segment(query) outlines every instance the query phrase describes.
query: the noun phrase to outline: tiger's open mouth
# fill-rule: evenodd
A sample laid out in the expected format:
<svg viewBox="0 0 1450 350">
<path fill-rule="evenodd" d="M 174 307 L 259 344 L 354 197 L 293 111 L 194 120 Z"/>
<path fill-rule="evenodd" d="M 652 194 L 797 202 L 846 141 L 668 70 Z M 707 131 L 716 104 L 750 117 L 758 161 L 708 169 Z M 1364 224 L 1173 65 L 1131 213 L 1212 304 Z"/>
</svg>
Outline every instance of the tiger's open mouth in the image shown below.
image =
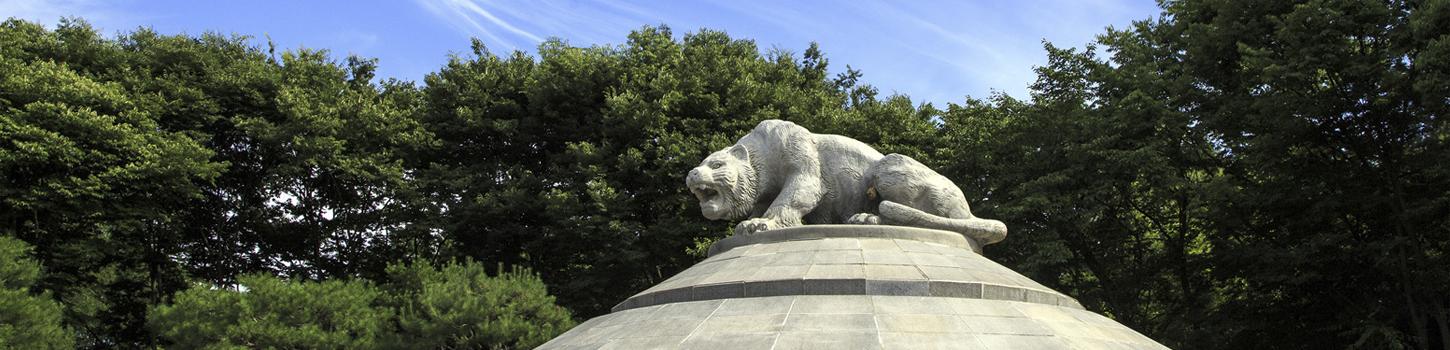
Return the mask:
<svg viewBox="0 0 1450 350">
<path fill-rule="evenodd" d="M 731 188 L 723 176 L 716 176 L 721 174 L 713 172 L 709 169 L 702 167 L 692 170 L 686 179 L 687 190 L 698 199 L 703 216 L 711 220 L 719 220 L 729 218 L 732 214 L 733 209 Z"/>
<path fill-rule="evenodd" d="M 700 202 L 707 202 L 716 199 L 719 195 L 718 191 L 705 185 L 700 185 L 690 188 L 691 192 L 695 195 Z"/>
</svg>

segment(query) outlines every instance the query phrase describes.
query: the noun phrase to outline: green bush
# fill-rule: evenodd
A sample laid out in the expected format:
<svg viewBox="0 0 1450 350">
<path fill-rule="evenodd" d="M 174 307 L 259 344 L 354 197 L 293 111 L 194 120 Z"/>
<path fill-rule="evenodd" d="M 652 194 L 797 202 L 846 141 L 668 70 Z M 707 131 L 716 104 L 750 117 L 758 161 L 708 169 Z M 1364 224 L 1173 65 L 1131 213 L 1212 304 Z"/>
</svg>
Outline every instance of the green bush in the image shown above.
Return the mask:
<svg viewBox="0 0 1450 350">
<path fill-rule="evenodd" d="M 183 349 L 214 348 L 297 348 L 320 349 L 442 348 L 455 349 L 500 349 L 533 348 L 575 325 L 569 311 L 556 305 L 539 278 L 528 270 L 516 269 L 490 278 L 481 265 L 474 262 L 454 263 L 437 267 L 425 262 L 390 265 L 388 280 L 381 285 L 359 280 L 292 281 L 266 275 L 248 275 L 239 279 L 241 285 L 235 289 L 198 286 L 177 294 L 173 304 L 156 307 L 150 315 L 150 326 L 168 347 Z"/>
<path fill-rule="evenodd" d="M 32 288 L 40 276 L 41 266 L 27 256 L 31 248 L 27 243 L 8 237 L 0 237 L 0 349 L 59 349 L 72 348 L 74 344 L 74 337 L 71 332 L 61 324 L 61 306 L 50 297 L 49 293 L 38 293 Z"/>
<path fill-rule="evenodd" d="M 439 348 L 462 349 L 508 348 L 534 348 L 575 325 L 568 310 L 556 305 L 554 298 L 546 293 L 543 281 L 530 271 L 517 268 L 490 278 L 481 264 L 472 261 L 445 265 L 439 268 L 425 262 L 408 265 L 393 265 L 387 268 L 391 282 L 384 286 L 396 305 L 399 348 Z"/>
<path fill-rule="evenodd" d="M 289 281 L 270 276 L 254 274 L 241 277 L 239 290 L 221 289 L 209 286 L 197 286 L 176 295 L 174 304 L 156 307 L 150 317 L 150 323 L 156 333 L 177 348 L 187 349 L 244 347 L 249 348 L 274 348 L 351 349 L 376 347 L 389 317 L 387 310 L 375 307 L 380 295 L 376 287 L 366 282 L 346 280 L 331 280 L 319 282 L 303 282 Z"/>
</svg>

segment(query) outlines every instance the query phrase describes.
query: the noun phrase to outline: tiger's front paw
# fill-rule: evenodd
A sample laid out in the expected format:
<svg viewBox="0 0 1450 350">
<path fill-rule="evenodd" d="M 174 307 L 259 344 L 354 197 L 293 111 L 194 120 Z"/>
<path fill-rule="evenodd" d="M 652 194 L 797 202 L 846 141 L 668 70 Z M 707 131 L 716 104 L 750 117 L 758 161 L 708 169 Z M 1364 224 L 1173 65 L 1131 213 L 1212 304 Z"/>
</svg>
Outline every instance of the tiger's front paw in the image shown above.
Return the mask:
<svg viewBox="0 0 1450 350">
<path fill-rule="evenodd" d="M 776 220 L 764 218 L 757 218 L 744 221 L 738 224 L 735 230 L 736 234 L 753 234 L 759 232 L 780 228 L 781 226 Z"/>
<path fill-rule="evenodd" d="M 867 225 L 876 225 L 880 224 L 880 219 L 878 215 L 867 213 L 859 213 L 852 216 L 846 220 L 846 224 Z"/>
</svg>

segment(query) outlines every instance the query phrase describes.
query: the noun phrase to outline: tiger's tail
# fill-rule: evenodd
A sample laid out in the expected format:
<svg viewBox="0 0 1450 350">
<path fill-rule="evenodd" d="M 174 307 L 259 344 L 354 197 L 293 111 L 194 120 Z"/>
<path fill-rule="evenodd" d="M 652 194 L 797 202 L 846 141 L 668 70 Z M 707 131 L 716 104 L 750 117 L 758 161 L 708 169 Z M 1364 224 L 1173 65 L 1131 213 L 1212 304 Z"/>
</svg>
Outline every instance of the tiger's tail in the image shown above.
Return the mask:
<svg viewBox="0 0 1450 350">
<path fill-rule="evenodd" d="M 1006 226 L 1002 221 L 977 218 L 960 219 L 944 217 L 930 213 L 898 203 L 882 200 L 878 207 L 878 213 L 885 223 L 950 231 L 960 233 L 977 241 L 982 245 L 997 243 L 1005 239 L 1007 232 Z"/>
</svg>

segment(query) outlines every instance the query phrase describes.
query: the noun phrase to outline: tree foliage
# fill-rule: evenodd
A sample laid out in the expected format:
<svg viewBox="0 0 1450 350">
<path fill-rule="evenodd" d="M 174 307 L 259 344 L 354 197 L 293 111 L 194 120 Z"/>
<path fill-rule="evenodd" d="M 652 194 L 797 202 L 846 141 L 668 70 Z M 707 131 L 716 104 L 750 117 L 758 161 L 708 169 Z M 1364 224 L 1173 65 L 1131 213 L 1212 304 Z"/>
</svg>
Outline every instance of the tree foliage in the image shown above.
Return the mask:
<svg viewBox="0 0 1450 350">
<path fill-rule="evenodd" d="M 41 274 L 41 266 L 28 256 L 31 247 L 23 242 L 9 237 L 0 237 L 0 348 L 27 349 L 66 349 L 74 346 L 75 338 L 61 322 L 61 305 L 53 300 L 49 295 L 34 287 Z"/>
<path fill-rule="evenodd" d="M 388 318 L 387 310 L 373 307 L 380 294 L 369 282 L 337 279 L 318 282 L 291 282 L 260 274 L 239 276 L 238 291 L 202 285 L 177 293 L 174 298 L 174 304 L 158 306 L 151 314 L 151 326 L 168 347 L 184 349 L 219 348 L 296 348 L 341 349 L 370 348 L 377 346 Z"/>
<path fill-rule="evenodd" d="M 753 42 L 710 31 L 688 34 L 677 42 L 668 28 L 647 28 L 631 33 L 628 43 L 619 47 L 571 47 L 557 40 L 541 44 L 537 60 L 518 52 L 506 57 L 495 55 L 475 41 L 473 57 L 455 57 L 445 68 L 426 77 L 420 119 L 437 140 L 413 158 L 419 188 L 439 215 L 435 224 L 457 255 L 537 269 L 553 284 L 562 301 L 585 315 L 598 315 L 624 298 L 666 278 L 696 261 L 683 250 L 697 239 L 723 237 L 725 224 L 705 222 L 680 183 L 681 174 L 710 152 L 725 147 L 764 118 L 790 119 L 824 131 L 841 130 L 843 120 L 864 120 L 862 113 L 845 113 L 843 94 L 822 77 L 823 58 L 814 55 L 797 62 L 793 55 L 777 52 L 763 55 Z M 893 111 L 913 112 L 910 102 L 900 97 L 897 110 L 878 112 L 883 120 Z M 916 125 L 930 131 L 930 124 L 923 118 Z"/>
<path fill-rule="evenodd" d="M 554 304 L 540 279 L 529 271 L 519 269 L 493 277 L 486 275 L 481 265 L 474 262 L 447 264 L 436 268 L 424 261 L 408 265 L 388 266 L 389 276 L 381 285 L 364 280 L 336 279 L 315 282 L 287 280 L 260 274 L 241 275 L 236 290 L 201 284 L 176 294 L 173 304 L 156 306 L 149 323 L 167 347 L 184 349 L 219 348 L 394 349 L 434 348 L 439 349 L 522 349 L 536 347 L 574 325 L 568 311 Z"/>
<path fill-rule="evenodd" d="M 426 262 L 390 266 L 388 281 L 380 287 L 388 296 L 386 304 L 395 310 L 396 337 L 393 343 L 397 348 L 476 349 L 530 349 L 538 346 L 576 325 L 569 311 L 555 304 L 555 298 L 547 294 L 543 281 L 529 270 L 516 268 L 491 277 L 487 275 L 482 264 L 471 262 L 451 263 L 436 267 Z"/>
<path fill-rule="evenodd" d="M 52 33 L 26 22 L 8 21 L 0 27 L 4 53 L 0 58 L 0 158 L 1 186 L 0 217 L 4 232 L 34 245 L 36 258 L 44 264 L 47 272 L 38 284 L 72 306 L 67 309 L 67 320 L 84 335 L 84 343 L 107 344 L 111 336 L 144 338 L 142 310 L 149 304 L 160 301 L 185 280 L 185 271 L 171 256 L 180 252 L 181 236 L 173 225 L 189 200 L 200 197 L 201 186 L 215 178 L 222 167 L 209 159 L 213 153 L 182 132 L 162 129 L 155 118 L 158 110 L 144 97 L 131 96 L 123 85 L 71 67 L 108 63 L 116 57 L 98 53 L 118 49 L 113 42 L 98 39 L 85 24 L 70 22 Z"/>
<path fill-rule="evenodd" d="M 985 209 L 1007 220 L 1014 237 L 1003 244 L 1003 261 L 1176 348 L 1439 348 L 1450 344 L 1445 248 L 1450 239 L 1447 199 L 1445 108 L 1447 104 L 1443 43 L 1450 38 L 1445 2 L 1308 1 L 1304 2 L 1165 1 L 1163 17 L 1108 31 L 1083 50 L 1047 46 L 1049 63 L 1041 68 L 1029 102 L 997 97 L 952 108 L 944 115 L 946 135 L 984 159 L 979 181 L 992 196 Z"/>
<path fill-rule="evenodd" d="M 61 302 L 64 322 L 82 348 L 132 348 L 268 342 L 325 347 L 386 347 L 401 339 L 437 347 L 528 347 L 569 326 L 568 314 L 586 318 L 698 261 L 701 247 L 729 234 L 730 223 L 703 220 L 680 175 L 766 118 L 788 119 L 817 132 L 843 134 L 921 160 L 962 186 L 977 215 L 1007 221 L 1011 238 L 987 249 L 991 257 L 1175 348 L 1438 348 L 1450 343 L 1450 272 L 1444 255 L 1450 238 L 1450 177 L 1445 116 L 1450 104 L 1450 6 L 1444 1 L 1162 1 L 1163 15 L 1102 33 L 1093 44 L 1078 49 L 1045 44 L 1047 62 L 1025 98 L 993 95 L 935 107 L 900 95 L 882 96 L 849 66 L 837 74 L 816 44 L 797 55 L 710 30 L 677 35 L 667 27 L 640 27 L 617 45 L 582 47 L 551 39 L 530 53 L 489 51 L 481 41 L 417 83 L 375 78 L 377 60 L 310 50 L 276 51 L 236 35 L 161 35 L 145 28 L 105 39 L 82 21 L 68 19 L 53 29 L 14 19 L 0 27 L 0 235 L 28 242 L 44 271 L 24 295 Z M 201 330 L 203 310 L 241 313 L 227 303 L 258 303 L 254 316 Z M 358 322 L 296 314 L 264 299 L 301 299 L 295 307 L 357 315 Z M 544 287 L 572 314 L 553 307 Z"/>
</svg>

